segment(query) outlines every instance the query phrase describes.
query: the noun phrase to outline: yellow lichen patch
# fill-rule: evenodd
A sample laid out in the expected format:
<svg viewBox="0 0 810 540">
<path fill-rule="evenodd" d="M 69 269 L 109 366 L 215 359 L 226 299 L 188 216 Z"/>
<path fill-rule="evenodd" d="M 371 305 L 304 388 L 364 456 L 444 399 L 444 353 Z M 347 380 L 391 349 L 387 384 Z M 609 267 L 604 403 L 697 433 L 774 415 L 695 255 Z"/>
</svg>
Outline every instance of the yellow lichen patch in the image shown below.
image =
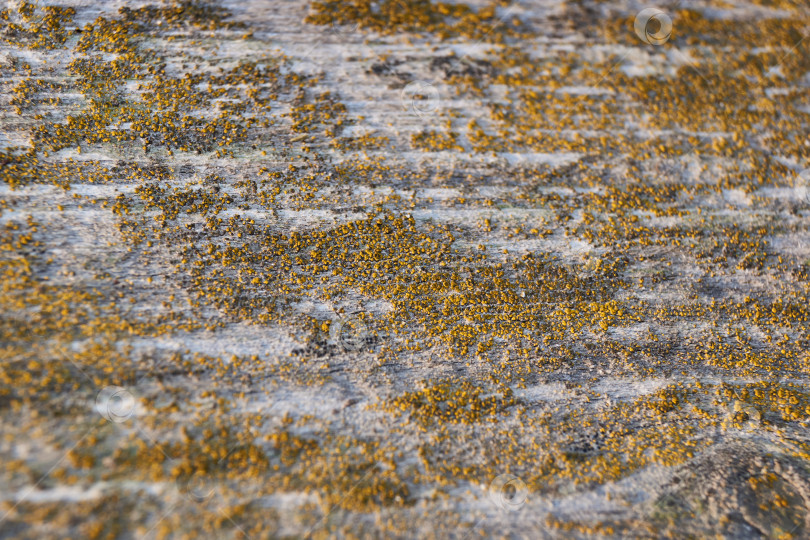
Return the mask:
<svg viewBox="0 0 810 540">
<path fill-rule="evenodd" d="M 384 409 L 401 414 L 408 414 L 414 420 L 423 424 L 454 422 L 473 423 L 486 419 L 490 421 L 498 421 L 495 415 L 516 403 L 509 388 L 493 395 L 467 381 L 456 383 L 449 381 L 444 381 L 428 385 L 422 390 L 406 393 L 392 399 L 384 405 Z"/>
<path fill-rule="evenodd" d="M 307 21 L 314 24 L 355 25 L 363 29 L 389 33 L 406 31 L 434 33 L 441 38 L 460 36 L 473 39 L 485 37 L 496 40 L 503 35 L 516 35 L 521 25 L 517 17 L 504 21 L 498 16 L 497 8 L 508 4 L 501 0 L 495 0 L 476 11 L 466 4 L 441 2 L 435 3 L 428 0 L 409 0 L 403 1 L 387 0 L 377 3 L 367 0 L 362 0 L 355 2 L 346 2 L 339 0 L 315 1 L 312 6 L 313 12 L 307 17 Z"/>
<path fill-rule="evenodd" d="M 783 422 L 797 422 L 806 421 L 810 416 L 810 395 L 805 391 L 806 387 L 789 384 L 785 385 L 763 381 L 755 384 L 735 385 L 726 384 L 718 387 L 716 392 L 718 397 L 730 405 L 732 420 L 737 423 L 749 421 L 759 424 L 761 419 L 764 423 L 776 421 Z"/>
<path fill-rule="evenodd" d="M 0 140 L 0 276 L 0 483 L 3 487 L 0 528 L 27 536 L 340 537 L 488 535 L 735 536 L 752 526 L 767 536 L 806 536 L 808 385 L 808 117 L 806 9 L 792 0 L 678 9 L 667 42 L 654 46 L 636 34 L 630 7 L 612 1 L 565 2 L 553 10 L 527 10 L 520 3 L 322 1 L 281 10 L 248 2 L 229 11 L 215 2 L 180 0 L 117 8 L 57 7 L 16 0 L 0 13 Z"/>
<path fill-rule="evenodd" d="M 51 6 L 39 7 L 36 2 L 22 1 L 16 2 L 9 2 L 7 8 L 0 11 L 0 40 L 9 43 L 19 44 L 32 49 L 53 49 L 64 45 L 68 37 L 68 33 L 65 26 L 73 21 L 76 11 L 73 7 Z"/>
<path fill-rule="evenodd" d="M 429 132 L 421 132 L 413 134 L 411 138 L 411 143 L 414 148 L 424 151 L 439 151 L 448 150 L 463 151 L 463 148 L 457 144 L 457 134 L 453 132 L 441 133 L 434 130 Z"/>
</svg>

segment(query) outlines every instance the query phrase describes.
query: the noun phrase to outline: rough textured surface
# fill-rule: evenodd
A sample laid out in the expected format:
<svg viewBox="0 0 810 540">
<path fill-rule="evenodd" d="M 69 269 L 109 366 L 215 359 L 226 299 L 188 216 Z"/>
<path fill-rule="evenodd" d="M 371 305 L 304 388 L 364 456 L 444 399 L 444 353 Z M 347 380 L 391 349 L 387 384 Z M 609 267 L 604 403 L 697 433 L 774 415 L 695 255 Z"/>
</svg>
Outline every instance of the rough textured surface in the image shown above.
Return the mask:
<svg viewBox="0 0 810 540">
<path fill-rule="evenodd" d="M 548 537 L 804 538 L 810 535 L 810 358 L 807 353 L 810 196 L 810 10 L 799 0 L 663 3 L 653 12 L 634 2 L 588 0 L 431 2 L 427 0 L 65 2 L 11 0 L 0 20 L 0 538 Z"/>
</svg>

